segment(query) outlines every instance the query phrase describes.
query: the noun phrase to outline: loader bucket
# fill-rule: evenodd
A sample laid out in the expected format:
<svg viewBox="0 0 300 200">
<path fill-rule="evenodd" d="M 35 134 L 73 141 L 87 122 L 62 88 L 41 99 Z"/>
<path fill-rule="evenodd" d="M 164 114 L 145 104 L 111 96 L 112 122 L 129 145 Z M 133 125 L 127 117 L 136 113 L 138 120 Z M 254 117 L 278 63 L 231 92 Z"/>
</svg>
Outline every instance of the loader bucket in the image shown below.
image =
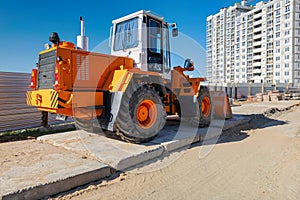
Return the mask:
<svg viewBox="0 0 300 200">
<path fill-rule="evenodd" d="M 228 96 L 224 91 L 211 91 L 210 93 L 213 104 L 213 114 L 215 118 L 224 119 L 228 119 L 232 118 L 232 111 Z"/>
</svg>

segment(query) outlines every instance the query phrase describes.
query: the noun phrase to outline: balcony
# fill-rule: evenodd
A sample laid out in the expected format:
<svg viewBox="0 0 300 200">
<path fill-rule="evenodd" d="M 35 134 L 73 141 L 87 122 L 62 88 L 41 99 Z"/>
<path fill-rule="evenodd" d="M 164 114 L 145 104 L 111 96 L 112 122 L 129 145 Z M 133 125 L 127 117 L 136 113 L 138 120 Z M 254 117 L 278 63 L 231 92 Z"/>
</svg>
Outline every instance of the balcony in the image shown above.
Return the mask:
<svg viewBox="0 0 300 200">
<path fill-rule="evenodd" d="M 253 48 L 253 53 L 258 53 L 262 51 L 262 48 L 260 47 L 256 47 L 258 48 Z"/>
<path fill-rule="evenodd" d="M 262 34 L 260 33 L 255 34 L 253 36 L 253 40 L 257 40 L 261 38 L 262 38 Z"/>
<path fill-rule="evenodd" d="M 260 27 L 254 28 L 253 31 L 254 35 L 259 34 L 261 34 L 262 30 L 262 29 L 261 25 Z"/>
<path fill-rule="evenodd" d="M 262 20 L 261 19 L 257 21 L 254 21 L 253 25 L 256 26 L 262 24 Z"/>
<path fill-rule="evenodd" d="M 261 43 L 261 41 L 257 41 L 253 43 L 253 46 L 261 46 L 262 41 Z"/>
<path fill-rule="evenodd" d="M 257 69 L 257 67 L 261 67 L 261 62 L 256 62 L 254 63 L 253 64 L 253 68 Z"/>
<path fill-rule="evenodd" d="M 258 14 L 262 13 L 262 10 L 258 10 L 254 12 L 254 18 L 256 18 Z"/>
<path fill-rule="evenodd" d="M 260 69 L 254 69 L 253 72 L 253 74 L 261 74 L 262 72 L 262 70 Z"/>
<path fill-rule="evenodd" d="M 250 79 L 254 81 L 254 83 L 261 83 L 262 80 L 262 76 L 258 75 L 254 75 L 254 77 Z"/>
<path fill-rule="evenodd" d="M 257 55 L 252 58 L 255 60 L 260 60 L 261 59 L 261 55 Z"/>
</svg>

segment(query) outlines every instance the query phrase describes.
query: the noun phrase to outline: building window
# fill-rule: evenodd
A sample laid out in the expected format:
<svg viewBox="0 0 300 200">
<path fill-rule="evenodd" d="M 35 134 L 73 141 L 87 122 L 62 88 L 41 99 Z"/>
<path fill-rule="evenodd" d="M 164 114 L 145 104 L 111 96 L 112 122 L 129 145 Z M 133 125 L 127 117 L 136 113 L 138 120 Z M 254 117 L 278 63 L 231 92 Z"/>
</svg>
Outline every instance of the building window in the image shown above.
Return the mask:
<svg viewBox="0 0 300 200">
<path fill-rule="evenodd" d="M 280 17 L 277 17 L 276 19 L 276 23 L 280 23 Z"/>
<path fill-rule="evenodd" d="M 268 13 L 267 17 L 269 18 L 273 17 L 273 13 L 271 12 L 269 13 Z"/>
<path fill-rule="evenodd" d="M 276 8 L 280 8 L 280 3 L 279 1 L 276 5 Z"/>
<path fill-rule="evenodd" d="M 271 26 L 273 24 L 273 20 L 269 20 L 267 23 L 268 26 Z"/>
<path fill-rule="evenodd" d="M 277 10 L 276 11 L 276 16 L 280 16 L 280 9 L 279 9 Z"/>
<path fill-rule="evenodd" d="M 285 60 L 288 60 L 289 59 L 289 55 L 285 55 Z"/>
<path fill-rule="evenodd" d="M 288 44 L 290 40 L 288 39 L 290 38 L 286 39 L 285 40 L 285 44 Z"/>
<path fill-rule="evenodd" d="M 273 38 L 273 37 L 272 33 L 271 35 L 268 35 L 267 38 L 268 40 Z"/>
<path fill-rule="evenodd" d="M 289 72 L 288 71 L 284 73 L 285 76 L 289 76 Z"/>
<path fill-rule="evenodd" d="M 285 27 L 288 28 L 290 26 L 290 22 L 286 22 L 288 23 L 285 23 Z"/>
<path fill-rule="evenodd" d="M 279 69 L 280 69 L 280 64 L 276 64 L 276 68 Z"/>
<path fill-rule="evenodd" d="M 278 57 L 280 56 L 276 57 L 276 61 L 280 61 L 280 57 Z"/>
<path fill-rule="evenodd" d="M 289 29 L 288 31 L 285 31 L 285 36 L 288 36 L 290 33 Z"/>
<path fill-rule="evenodd" d="M 277 32 L 276 34 L 276 38 L 279 38 L 280 36 L 280 32 Z"/>
<path fill-rule="evenodd" d="M 287 13 L 285 16 L 286 21 L 287 20 L 290 19 L 290 13 Z"/>
<path fill-rule="evenodd" d="M 276 41 L 276 46 L 280 46 L 280 41 Z"/>
<path fill-rule="evenodd" d="M 275 30 L 278 31 L 280 30 L 280 25 L 276 25 L 276 26 Z"/>
<path fill-rule="evenodd" d="M 277 76 L 280 76 L 280 72 L 277 72 L 276 71 L 275 76 L 279 77 Z"/>
<path fill-rule="evenodd" d="M 273 5 L 269 5 L 271 6 L 268 6 L 267 10 L 268 12 L 273 10 Z"/>
<path fill-rule="evenodd" d="M 290 6 L 286 6 L 285 8 L 285 12 L 289 12 L 290 10 Z"/>
<path fill-rule="evenodd" d="M 288 48 L 287 46 L 285 49 L 285 52 L 289 52 L 290 50 L 289 46 Z"/>
</svg>

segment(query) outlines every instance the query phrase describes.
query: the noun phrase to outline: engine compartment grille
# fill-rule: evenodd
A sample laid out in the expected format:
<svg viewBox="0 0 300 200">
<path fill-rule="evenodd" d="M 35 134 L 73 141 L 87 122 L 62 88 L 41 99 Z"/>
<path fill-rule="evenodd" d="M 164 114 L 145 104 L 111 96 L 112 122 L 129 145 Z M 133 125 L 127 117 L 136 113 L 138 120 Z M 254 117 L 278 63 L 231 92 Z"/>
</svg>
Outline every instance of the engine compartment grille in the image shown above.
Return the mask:
<svg viewBox="0 0 300 200">
<path fill-rule="evenodd" d="M 56 55 L 56 50 L 53 50 L 39 55 L 38 70 L 38 89 L 53 89 L 54 87 L 55 77 L 55 73 Z"/>
</svg>

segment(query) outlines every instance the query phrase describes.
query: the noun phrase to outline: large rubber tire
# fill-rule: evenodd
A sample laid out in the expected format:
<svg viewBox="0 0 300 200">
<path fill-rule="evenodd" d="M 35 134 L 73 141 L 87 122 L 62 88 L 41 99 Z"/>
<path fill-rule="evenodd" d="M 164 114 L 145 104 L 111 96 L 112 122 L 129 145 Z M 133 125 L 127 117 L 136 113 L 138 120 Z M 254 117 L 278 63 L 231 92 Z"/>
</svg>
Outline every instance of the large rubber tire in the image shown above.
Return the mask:
<svg viewBox="0 0 300 200">
<path fill-rule="evenodd" d="M 209 89 L 206 87 L 201 87 L 197 99 L 198 103 L 198 107 L 196 116 L 193 118 L 190 121 L 193 126 L 204 127 L 209 126 L 213 115 L 213 106 L 212 99 L 210 96 Z"/>
<path fill-rule="evenodd" d="M 150 140 L 155 137 L 158 133 L 164 126 L 166 119 L 166 113 L 163 106 L 161 98 L 153 88 L 147 85 L 138 88 L 136 91 L 132 92 L 133 89 L 129 86 L 123 96 L 120 108 L 115 124 L 118 130 L 118 135 L 124 140 L 128 142 L 137 143 L 146 142 Z"/>
</svg>

